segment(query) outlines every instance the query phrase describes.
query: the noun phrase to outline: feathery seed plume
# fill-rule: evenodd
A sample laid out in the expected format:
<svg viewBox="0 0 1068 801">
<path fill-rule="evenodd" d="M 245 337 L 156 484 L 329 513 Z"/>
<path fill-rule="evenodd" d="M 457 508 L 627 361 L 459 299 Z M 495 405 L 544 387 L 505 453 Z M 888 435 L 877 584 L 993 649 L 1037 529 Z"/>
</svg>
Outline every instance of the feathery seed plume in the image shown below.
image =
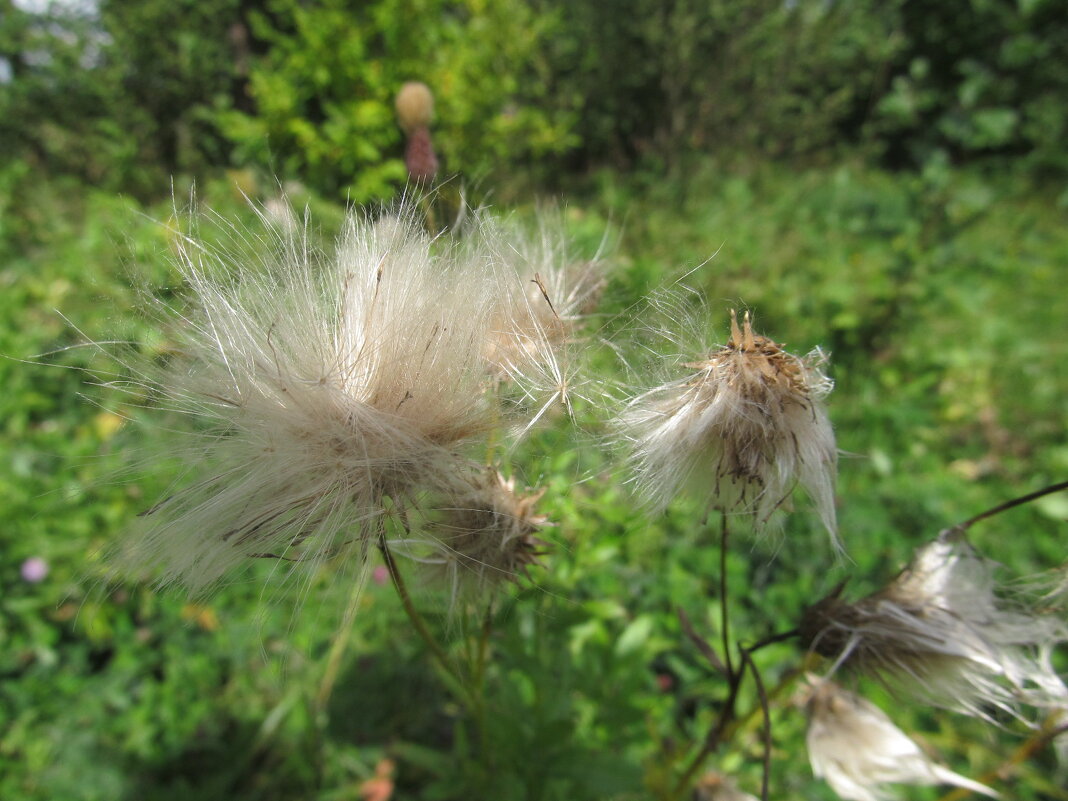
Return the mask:
<svg viewBox="0 0 1068 801">
<path fill-rule="evenodd" d="M 120 557 L 128 566 L 158 570 L 162 583 L 177 582 L 199 591 L 248 559 L 270 557 L 293 561 L 319 561 L 344 552 L 360 567 L 368 546 L 385 533 L 383 517 L 398 508 L 419 505 L 427 495 L 461 496 L 468 491 L 466 445 L 500 423 L 487 387 L 484 347 L 499 310 L 500 291 L 489 248 L 470 244 L 462 248 L 426 236 L 409 206 L 375 221 L 351 215 L 331 257 L 316 255 L 304 232 L 267 227 L 278 259 L 257 264 L 229 260 L 191 237 L 179 237 L 179 265 L 191 292 L 190 306 L 174 332 L 177 353 L 159 377 L 143 373 L 140 380 L 175 409 L 196 417 L 202 429 L 187 453 L 188 481 L 144 516 L 145 527 Z"/>
<path fill-rule="evenodd" d="M 809 676 L 811 685 L 807 705 L 809 720 L 806 741 L 810 761 L 814 775 L 825 780 L 839 797 L 848 801 L 884 801 L 896 797 L 883 785 L 894 784 L 930 785 L 951 784 L 994 798 L 1000 795 L 988 787 L 952 771 L 932 760 L 874 704 L 831 681 Z"/>
<path fill-rule="evenodd" d="M 799 625 L 802 643 L 845 668 L 876 677 L 898 692 L 907 693 L 922 701 L 986 719 L 995 707 L 1025 720 L 1023 706 L 1049 710 L 1068 707 L 1068 689 L 1052 667 L 1052 651 L 1057 644 L 1068 640 L 1068 627 L 1051 614 L 1042 614 L 1024 602 L 1014 604 L 999 596 L 993 576 L 993 564 L 978 554 L 961 532 L 950 529 L 916 551 L 910 564 L 883 589 L 852 604 L 842 600 L 834 593 L 806 610 Z"/>
<path fill-rule="evenodd" d="M 748 313 L 740 326 L 732 310 L 730 340 L 701 360 L 681 364 L 693 372 L 638 395 L 629 402 L 618 425 L 632 450 L 637 490 L 654 509 L 663 509 L 687 483 L 712 509 L 753 514 L 757 528 L 765 526 L 774 513 L 786 504 L 795 485 L 800 483 L 812 500 L 823 523 L 837 546 L 834 495 L 837 454 L 833 431 L 822 401 L 834 384 L 819 370 L 825 357 L 817 350 L 802 358 L 791 355 L 771 339 L 754 333 Z"/>
<path fill-rule="evenodd" d="M 523 399 L 532 401 L 540 407 L 530 423 L 536 422 L 556 401 L 571 412 L 571 397 L 577 390 L 580 359 L 578 328 L 583 318 L 594 309 L 605 286 L 604 265 L 602 259 L 578 260 L 571 256 L 560 219 L 542 215 L 537 231 L 529 232 L 513 224 L 498 222 L 484 223 L 481 235 L 494 246 L 500 272 L 499 283 L 504 288 L 486 346 L 486 356 L 489 371 L 496 379 L 514 384 Z"/>
</svg>

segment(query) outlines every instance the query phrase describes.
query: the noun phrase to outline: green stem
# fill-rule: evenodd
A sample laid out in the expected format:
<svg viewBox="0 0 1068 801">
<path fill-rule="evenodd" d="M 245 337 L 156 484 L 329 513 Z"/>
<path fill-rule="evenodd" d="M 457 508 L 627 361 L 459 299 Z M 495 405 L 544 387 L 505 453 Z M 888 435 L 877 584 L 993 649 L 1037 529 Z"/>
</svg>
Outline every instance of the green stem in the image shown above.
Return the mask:
<svg viewBox="0 0 1068 801">
<path fill-rule="evenodd" d="M 730 645 L 729 613 L 728 604 L 728 591 L 727 558 L 729 533 L 727 521 L 727 513 L 722 511 L 720 554 L 720 593 L 721 615 L 721 632 L 725 663 L 728 675 L 733 679 L 734 673 Z"/>
<path fill-rule="evenodd" d="M 456 697 L 466 704 L 473 711 L 477 710 L 479 704 L 474 694 L 466 685 L 450 661 L 444 650 L 430 631 L 424 619 L 415 607 L 399 569 L 384 536 L 380 536 L 378 547 L 382 555 L 394 588 L 400 599 L 405 612 L 417 632 L 427 645 L 443 676 Z"/>
</svg>

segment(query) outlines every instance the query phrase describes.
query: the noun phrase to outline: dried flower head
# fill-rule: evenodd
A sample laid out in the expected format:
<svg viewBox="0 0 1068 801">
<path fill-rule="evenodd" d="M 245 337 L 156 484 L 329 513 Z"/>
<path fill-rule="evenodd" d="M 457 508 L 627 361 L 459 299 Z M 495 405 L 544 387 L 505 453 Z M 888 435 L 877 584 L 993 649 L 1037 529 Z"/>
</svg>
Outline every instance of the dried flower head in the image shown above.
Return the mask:
<svg viewBox="0 0 1068 801">
<path fill-rule="evenodd" d="M 806 741 L 813 774 L 827 782 L 838 796 L 847 801 L 882 801 L 895 797 L 883 785 L 892 784 L 934 785 L 951 784 L 995 798 L 1000 797 L 998 793 L 933 761 L 875 705 L 831 681 L 810 677 L 811 688 L 807 704 L 809 719 Z"/>
<path fill-rule="evenodd" d="M 437 510 L 436 520 L 425 531 L 430 538 L 431 554 L 419 560 L 434 567 L 452 589 L 454 599 L 462 589 L 478 590 L 507 581 L 519 582 L 545 553 L 548 544 L 536 535 L 549 524 L 546 516 L 537 512 L 536 507 L 545 489 L 523 493 L 516 491 L 514 478 L 505 478 L 497 469 L 472 467 L 471 475 Z"/>
<path fill-rule="evenodd" d="M 800 484 L 813 501 L 823 523 L 837 544 L 834 504 L 834 489 L 837 454 L 832 428 L 822 402 L 834 384 L 819 369 L 825 358 L 818 350 L 803 358 L 793 356 L 772 340 L 754 333 L 748 313 L 740 326 L 732 310 L 730 340 L 702 360 L 682 363 L 683 367 L 697 371 L 645 392 L 630 400 L 619 425 L 632 450 L 638 491 L 654 508 L 663 509 L 687 482 L 713 509 L 751 513 L 758 527 L 765 526 L 775 511 L 786 505 L 796 484 Z"/>
<path fill-rule="evenodd" d="M 453 247 L 426 236 L 410 208 L 376 221 L 354 215 L 348 220 L 332 257 L 317 256 L 304 234 L 273 230 L 276 258 L 259 265 L 230 261 L 191 237 L 179 237 L 180 266 L 191 291 L 190 307 L 174 332 L 177 352 L 162 375 L 143 380 L 175 408 L 196 416 L 203 431 L 188 455 L 189 481 L 144 517 L 147 527 L 127 548 L 126 563 L 159 569 L 163 579 L 202 589 L 248 558 L 269 556 L 290 560 L 319 560 L 343 551 L 361 555 L 369 539 L 381 533 L 385 498 L 396 504 L 416 504 L 425 492 L 456 492 L 459 452 L 468 441 L 495 426 L 499 418 L 487 395 L 483 347 L 499 294 L 487 249 Z"/>
<path fill-rule="evenodd" d="M 1051 665 L 1052 649 L 1060 642 L 1068 641 L 1068 629 L 1061 621 L 1022 602 L 1013 603 L 998 594 L 993 575 L 994 565 L 975 551 L 961 532 L 949 530 L 917 550 L 910 564 L 884 588 L 852 604 L 832 594 L 806 610 L 800 623 L 801 641 L 809 648 L 834 659 L 842 667 L 879 678 L 894 689 L 933 704 L 989 719 L 995 707 L 1023 719 L 1023 706 L 1052 709 L 1068 706 L 1068 690 Z"/>
</svg>

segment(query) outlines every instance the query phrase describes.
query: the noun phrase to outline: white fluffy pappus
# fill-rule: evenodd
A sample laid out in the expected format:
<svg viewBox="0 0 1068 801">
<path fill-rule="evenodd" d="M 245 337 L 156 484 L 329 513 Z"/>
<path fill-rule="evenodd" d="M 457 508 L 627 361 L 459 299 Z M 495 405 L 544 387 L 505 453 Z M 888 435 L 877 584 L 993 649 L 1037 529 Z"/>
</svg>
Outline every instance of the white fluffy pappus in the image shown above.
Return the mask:
<svg viewBox="0 0 1068 801">
<path fill-rule="evenodd" d="M 615 426 L 630 450 L 634 484 L 640 496 L 655 510 L 663 510 L 684 487 L 707 502 L 709 509 L 752 515 L 757 530 L 766 526 L 776 511 L 788 506 L 794 487 L 799 483 L 814 503 L 820 519 L 838 548 L 834 495 L 837 455 L 834 435 L 823 401 L 834 385 L 820 370 L 825 358 L 818 349 L 802 359 L 786 352 L 772 340 L 754 333 L 748 313 L 740 326 L 731 311 L 731 335 L 725 345 L 709 349 L 697 360 L 679 364 L 690 372 L 629 399 Z"/>
<path fill-rule="evenodd" d="M 884 785 L 893 784 L 931 785 L 950 784 L 994 798 L 1001 796 L 986 786 L 950 770 L 934 761 L 880 709 L 870 702 L 831 681 L 811 676 L 806 707 L 809 717 L 806 739 L 808 754 L 814 775 L 825 780 L 839 797 L 848 801 L 886 801 L 897 796 Z"/>
<path fill-rule="evenodd" d="M 518 403 L 531 406 L 535 411 L 526 426 L 533 425 L 557 403 L 572 415 L 572 397 L 581 397 L 583 351 L 579 330 L 586 316 L 594 310 L 606 285 L 605 265 L 600 252 L 590 259 L 579 259 L 573 254 L 560 213 L 542 212 L 535 230 L 523 228 L 508 220 L 479 219 L 479 239 L 492 246 L 499 284 L 505 289 L 492 324 L 485 354 L 493 376 L 514 390 L 511 394 Z"/>
<path fill-rule="evenodd" d="M 177 236 L 180 271 L 189 288 L 189 307 L 172 327 L 175 354 L 161 374 L 143 380 L 168 406 L 195 416 L 200 431 L 189 448 L 187 482 L 143 517 L 143 525 L 118 555 L 122 566 L 155 572 L 163 583 L 181 583 L 196 592 L 210 586 L 234 567 L 252 558 L 269 557 L 293 561 L 319 561 L 345 552 L 362 565 L 367 548 L 386 530 L 382 517 L 419 500 L 424 493 L 462 494 L 469 468 L 464 446 L 501 422 L 487 385 L 486 346 L 498 318 L 502 294 L 492 246 L 475 241 L 460 246 L 447 237 L 430 238 L 409 206 L 374 219 L 351 213 L 331 255 L 316 254 L 303 231 L 267 226 L 271 253 L 254 264 L 221 255 L 191 236 Z M 236 238 L 251 236 L 235 227 Z"/>
<path fill-rule="evenodd" d="M 852 604 L 839 599 L 836 592 L 806 610 L 799 627 L 803 645 L 836 661 L 838 667 L 879 678 L 895 693 L 991 721 L 996 709 L 1031 723 L 1025 709 L 1031 706 L 1047 714 L 1068 707 L 1068 689 L 1053 667 L 1052 653 L 1057 644 L 1068 641 L 1068 628 L 1057 615 L 1043 612 L 1022 598 L 1011 600 L 999 593 L 994 577 L 995 564 L 979 555 L 962 533 L 951 529 L 917 550 L 908 566 L 883 589 Z"/>
</svg>

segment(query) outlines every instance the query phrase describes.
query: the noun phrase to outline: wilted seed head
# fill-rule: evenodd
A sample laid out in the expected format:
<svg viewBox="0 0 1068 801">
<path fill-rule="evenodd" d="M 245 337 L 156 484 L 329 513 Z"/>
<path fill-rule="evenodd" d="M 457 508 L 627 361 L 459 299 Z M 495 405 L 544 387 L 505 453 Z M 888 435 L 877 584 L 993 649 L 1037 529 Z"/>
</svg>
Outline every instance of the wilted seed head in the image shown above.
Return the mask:
<svg viewBox="0 0 1068 801">
<path fill-rule="evenodd" d="M 1023 705 L 1047 710 L 1068 706 L 1068 690 L 1052 667 L 1051 652 L 1057 643 L 1068 641 L 1068 628 L 1059 620 L 1024 603 L 1013 604 L 997 595 L 992 563 L 980 556 L 960 533 L 947 530 L 934 541 L 918 549 L 909 565 L 883 589 L 853 604 L 842 600 L 835 593 L 805 610 L 799 628 L 803 645 L 834 660 L 845 669 L 874 676 L 899 691 L 930 703 L 988 719 L 995 707 L 1023 719 Z"/>
<path fill-rule="evenodd" d="M 539 557 L 545 554 L 548 544 L 536 536 L 548 523 L 548 518 L 535 510 L 545 489 L 524 493 L 516 492 L 514 478 L 506 478 L 494 468 L 484 468 L 475 473 L 448 498 L 439 511 L 441 516 L 428 532 L 436 542 L 434 556 L 425 560 L 444 572 L 444 577 L 453 588 L 454 594 L 465 587 L 475 591 L 507 581 L 518 582 L 522 576 L 529 577 L 529 568 L 539 563 Z"/>
<path fill-rule="evenodd" d="M 895 797 L 882 785 L 891 784 L 931 785 L 952 784 L 995 798 L 1000 797 L 998 793 L 933 761 L 875 705 L 831 681 L 809 676 L 810 688 L 807 704 L 809 723 L 806 740 L 809 757 L 814 775 L 825 780 L 839 797 L 848 801 L 882 801 Z"/>
<path fill-rule="evenodd" d="M 395 106 L 398 122 L 403 131 L 409 134 L 416 129 L 428 127 L 433 117 L 433 94 L 425 83 L 414 81 L 403 83 L 395 99 Z"/>
<path fill-rule="evenodd" d="M 401 500 L 453 484 L 457 447 L 496 424 L 496 416 L 486 400 L 481 345 L 486 339 L 494 289 L 484 260 L 473 251 L 461 255 L 442 244 L 433 248 L 408 208 L 377 223 L 355 216 L 349 219 L 332 257 L 318 256 L 300 231 L 260 243 L 278 258 L 257 265 L 231 261 L 190 238 L 181 239 L 180 266 L 191 291 L 190 308 L 175 331 L 178 353 L 162 375 L 142 380 L 177 410 L 195 416 L 206 429 L 187 450 L 188 482 L 144 517 L 147 525 L 122 556 L 131 567 L 160 569 L 163 582 L 176 581 L 198 590 L 249 558 L 269 556 L 295 561 L 320 560 L 344 550 L 359 557 L 383 514 L 383 497 Z"/>
<path fill-rule="evenodd" d="M 779 344 L 754 333 L 747 313 L 740 327 L 732 310 L 730 340 L 705 359 L 682 364 L 697 373 L 670 382 L 632 399 L 624 413 L 620 425 L 633 450 L 638 490 L 654 508 L 663 509 L 687 482 L 697 494 L 707 497 L 709 508 L 752 513 L 759 528 L 767 523 L 775 511 L 785 506 L 795 485 L 799 482 L 814 502 L 821 519 L 837 545 L 834 503 L 834 489 L 837 455 L 833 432 L 822 402 L 834 383 L 819 371 L 825 357 L 817 350 L 802 359 L 785 352 Z"/>
</svg>

